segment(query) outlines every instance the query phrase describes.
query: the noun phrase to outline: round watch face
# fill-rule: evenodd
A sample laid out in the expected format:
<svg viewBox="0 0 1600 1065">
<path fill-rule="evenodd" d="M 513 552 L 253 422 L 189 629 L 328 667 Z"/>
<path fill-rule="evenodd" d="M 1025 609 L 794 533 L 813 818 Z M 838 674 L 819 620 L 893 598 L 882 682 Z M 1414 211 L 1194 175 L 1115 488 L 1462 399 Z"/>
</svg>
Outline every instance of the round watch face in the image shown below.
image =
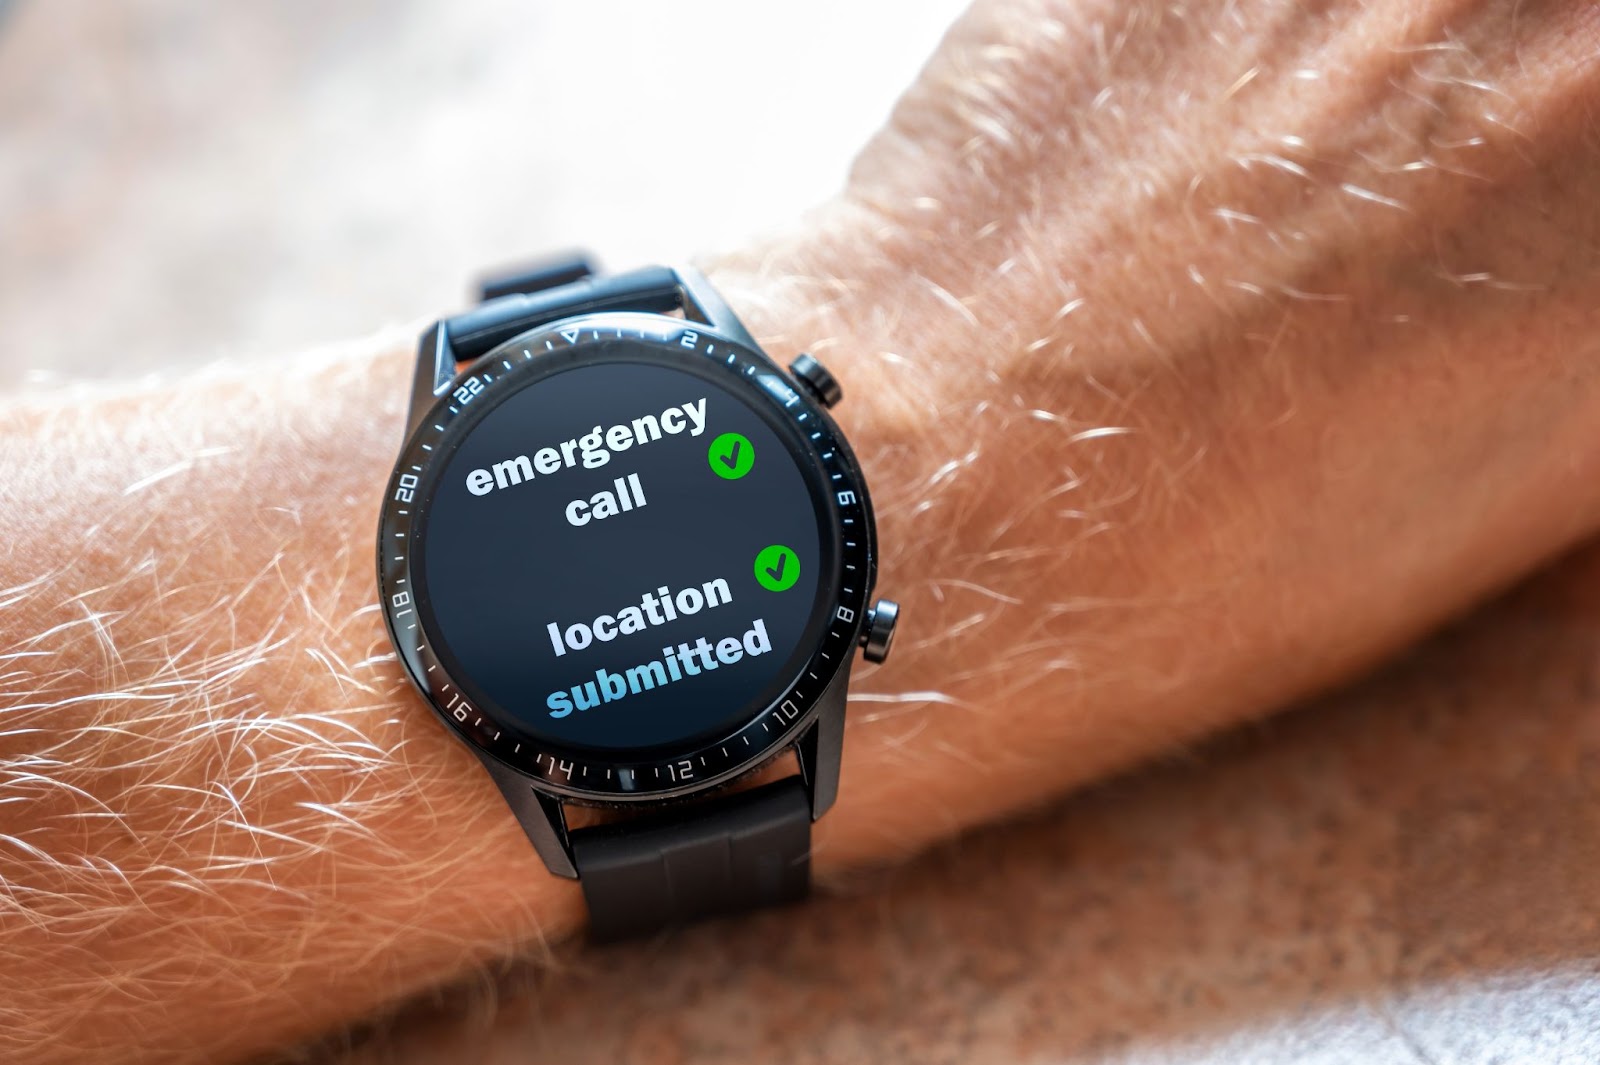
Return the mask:
<svg viewBox="0 0 1600 1065">
<path fill-rule="evenodd" d="M 563 793 L 620 799 L 703 788 L 751 767 L 794 738 L 819 696 L 853 651 L 871 578 L 871 516 L 852 458 L 829 420 L 761 357 L 694 323 L 643 315 L 604 315 L 572 320 L 518 338 L 477 362 L 423 421 L 403 454 L 389 489 L 379 547 L 379 573 L 390 630 L 408 670 L 449 724 L 478 746 Z"/>
</svg>

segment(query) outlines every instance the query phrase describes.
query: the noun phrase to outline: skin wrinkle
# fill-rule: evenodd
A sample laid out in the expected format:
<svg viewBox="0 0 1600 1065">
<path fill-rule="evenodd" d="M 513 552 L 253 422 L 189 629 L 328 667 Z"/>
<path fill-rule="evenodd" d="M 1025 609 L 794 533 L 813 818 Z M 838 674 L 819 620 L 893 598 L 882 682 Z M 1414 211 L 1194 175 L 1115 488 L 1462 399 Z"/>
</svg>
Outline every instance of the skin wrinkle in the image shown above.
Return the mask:
<svg viewBox="0 0 1600 1065">
<path fill-rule="evenodd" d="M 1082 213 L 1088 217 L 1097 217 L 1099 212 L 1090 210 Z M 1249 282 L 1241 282 L 1241 288 L 1246 291 L 1250 291 Z M 1197 138 L 1185 138 L 1185 143 L 1193 143 Z M 1435 78 L 1434 80 L 1445 80 L 1443 79 Z M 1225 207 L 1220 210 L 1227 210 Z"/>
</svg>

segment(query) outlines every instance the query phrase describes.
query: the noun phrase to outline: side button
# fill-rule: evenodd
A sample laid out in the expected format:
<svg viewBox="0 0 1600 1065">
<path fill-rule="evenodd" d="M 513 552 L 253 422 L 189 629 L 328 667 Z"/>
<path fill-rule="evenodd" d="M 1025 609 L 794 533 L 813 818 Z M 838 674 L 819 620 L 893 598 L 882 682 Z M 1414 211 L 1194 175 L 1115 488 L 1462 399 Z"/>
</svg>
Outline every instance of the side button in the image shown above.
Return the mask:
<svg viewBox="0 0 1600 1065">
<path fill-rule="evenodd" d="M 866 624 L 860 638 L 863 649 L 863 656 L 868 662 L 881 663 L 886 660 L 891 650 L 899 612 L 899 605 L 891 600 L 879 599 L 869 611 Z"/>
<path fill-rule="evenodd" d="M 842 389 L 831 373 L 816 359 L 808 353 L 802 353 L 789 365 L 789 371 L 802 386 L 825 408 L 832 408 L 842 397 Z"/>
</svg>

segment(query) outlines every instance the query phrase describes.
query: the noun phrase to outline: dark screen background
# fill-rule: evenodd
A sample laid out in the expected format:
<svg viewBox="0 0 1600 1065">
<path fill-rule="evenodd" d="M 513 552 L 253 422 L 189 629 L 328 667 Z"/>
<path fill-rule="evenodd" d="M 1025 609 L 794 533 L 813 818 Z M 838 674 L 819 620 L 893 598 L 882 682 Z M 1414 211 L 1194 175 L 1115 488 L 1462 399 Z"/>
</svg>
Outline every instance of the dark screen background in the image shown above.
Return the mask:
<svg viewBox="0 0 1600 1065">
<path fill-rule="evenodd" d="M 800 663 L 791 663 L 816 603 L 822 573 L 817 511 L 795 460 L 772 427 L 740 398 L 700 375 L 657 364 L 616 361 L 583 363 L 511 393 L 477 422 L 445 465 L 422 509 L 423 623 L 435 648 L 460 665 L 451 671 L 489 713 L 498 710 L 535 739 L 561 746 L 620 750 L 713 739 L 747 722 L 754 701 L 774 698 Z M 697 438 L 685 432 L 628 449 L 593 471 L 579 465 L 476 497 L 465 487 L 468 472 L 573 438 L 705 396 L 707 429 Z M 597 667 L 616 673 L 661 657 L 664 646 L 743 635 L 757 617 L 766 623 L 773 651 L 559 719 L 548 716 L 547 695 L 594 679 Z M 674 591 L 720 577 L 728 581 L 732 602 L 557 658 L 546 628 L 615 613 L 664 583 Z M 564 516 L 568 501 L 612 488 L 613 480 L 637 472 L 648 502 L 646 507 L 574 528 Z M 757 455 L 752 471 L 737 481 L 717 477 L 708 465 L 707 450 L 719 434 L 732 431 L 748 437 Z M 801 580 L 787 591 L 771 592 L 756 582 L 752 565 L 759 550 L 775 542 L 793 549 L 801 565 Z"/>
</svg>

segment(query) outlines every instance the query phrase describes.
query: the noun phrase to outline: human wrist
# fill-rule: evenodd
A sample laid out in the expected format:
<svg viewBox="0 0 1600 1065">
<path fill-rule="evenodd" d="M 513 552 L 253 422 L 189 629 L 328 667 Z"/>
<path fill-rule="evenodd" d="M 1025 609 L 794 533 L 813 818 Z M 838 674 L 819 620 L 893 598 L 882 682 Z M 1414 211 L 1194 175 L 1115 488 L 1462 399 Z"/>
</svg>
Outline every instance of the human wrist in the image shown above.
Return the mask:
<svg viewBox="0 0 1600 1065">
<path fill-rule="evenodd" d="M 20 586 L 52 549 L 78 535 L 81 549 L 5 618 L 8 642 L 49 653 L 52 670 L 36 674 L 21 719 L 53 732 L 12 731 L 1 755 L 25 760 L 46 749 L 57 762 L 41 782 L 27 839 L 50 859 L 0 866 L 7 881 L 47 894 L 67 891 L 71 863 L 90 854 L 119 872 L 77 890 L 112 943 L 108 963 L 182 967 L 200 975 L 182 1010 L 157 1018 L 130 1002 L 108 1006 L 76 1028 L 87 1041 L 170 1048 L 178 1038 L 223 1054 L 252 1049 L 241 1039 L 286 1038 L 338 1021 L 531 939 L 561 937 L 577 925 L 580 910 L 574 885 L 548 876 L 469 753 L 426 712 L 389 655 L 371 584 L 373 513 L 399 442 L 413 354 L 404 331 L 329 356 L 234 368 L 66 404 L 19 407 L 10 423 L 18 453 L 43 454 L 43 441 L 78 472 L 72 497 L 50 495 L 48 464 L 30 463 L 13 487 L 47 501 L 17 533 L 2 584 Z M 42 970 L 53 934 L 17 928 L 14 978 L 46 997 L 54 985 Z M 849 400 L 858 424 L 888 426 L 869 387 Z M 385 965 L 352 980 L 339 961 L 379 949 Z M 186 930 L 168 941 L 182 957 L 152 947 L 167 927 Z M 271 990 L 247 999 L 246 974 L 258 974 Z M 44 1001 L 34 1013 L 47 1024 L 60 1016 Z M 218 1023 L 249 1014 L 251 1025 Z"/>
<path fill-rule="evenodd" d="M 392 664 L 372 600 L 373 509 L 400 434 L 411 353 L 398 332 L 336 353 L 206 373 L 65 404 L 34 401 L 8 411 L 13 453 L 28 457 L 7 487 L 37 502 L 12 531 L 2 584 L 17 591 L 5 615 L 6 645 L 30 653 L 26 681 L 6 691 L 5 764 L 35 769 L 10 783 L 11 797 L 26 797 L 25 851 L 0 854 L 0 877 L 33 902 L 0 918 L 9 951 L 4 996 L 38 1031 L 15 1027 L 7 1036 L 40 1060 L 93 1060 L 92 1046 L 143 1048 L 154 1059 L 240 1055 L 338 1023 L 524 941 L 574 927 L 579 907 L 569 884 L 547 878 L 471 759 L 419 706 Z M 140 972 L 142 989 L 183 983 L 153 1012 L 140 995 L 118 991 L 121 973 Z M 63 984 L 92 985 L 103 968 L 105 992 L 81 1013 Z M 96 937 L 98 962 L 62 960 L 74 934 Z M 71 494 L 46 488 L 61 468 L 73 471 Z"/>
</svg>

